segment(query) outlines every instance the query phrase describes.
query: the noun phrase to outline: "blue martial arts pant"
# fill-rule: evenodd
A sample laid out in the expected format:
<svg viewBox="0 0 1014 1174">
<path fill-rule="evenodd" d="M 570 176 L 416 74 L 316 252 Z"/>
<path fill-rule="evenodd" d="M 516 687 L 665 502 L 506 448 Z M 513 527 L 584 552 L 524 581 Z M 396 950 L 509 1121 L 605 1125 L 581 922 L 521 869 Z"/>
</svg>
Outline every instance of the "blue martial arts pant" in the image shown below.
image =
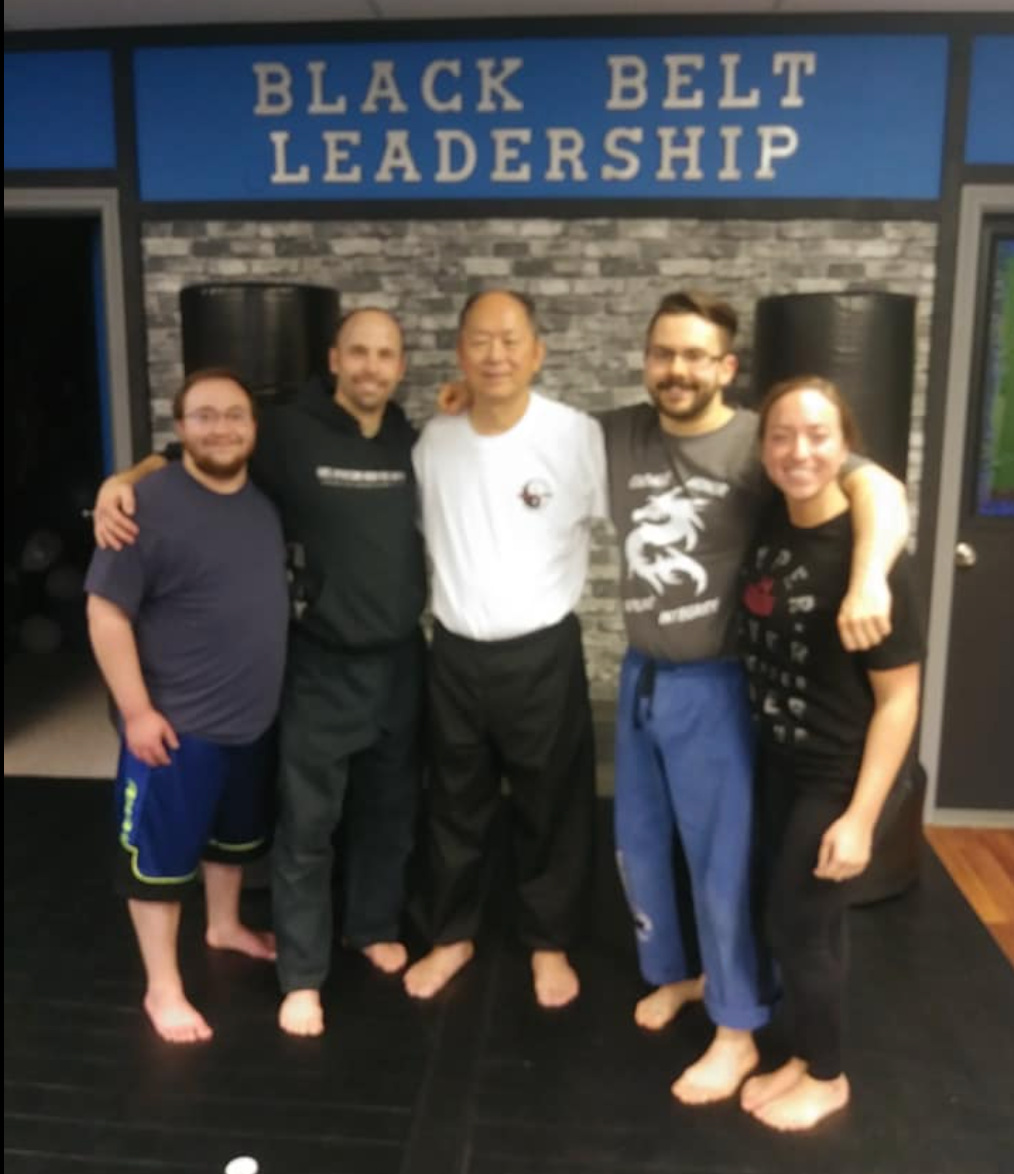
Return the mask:
<svg viewBox="0 0 1014 1174">
<path fill-rule="evenodd" d="M 758 935 L 754 818 L 753 735 L 744 678 L 739 662 L 719 660 L 681 664 L 654 660 L 629 649 L 623 663 L 617 715 L 615 825 L 618 864 L 635 924 L 641 971 L 647 982 L 657 986 L 695 977 L 698 971 L 684 941 L 688 927 L 680 923 L 673 854 L 681 842 L 689 874 L 700 957 L 706 979 L 704 1003 L 714 1023 L 751 1031 L 769 1020 L 774 987 L 771 967 Z"/>
</svg>

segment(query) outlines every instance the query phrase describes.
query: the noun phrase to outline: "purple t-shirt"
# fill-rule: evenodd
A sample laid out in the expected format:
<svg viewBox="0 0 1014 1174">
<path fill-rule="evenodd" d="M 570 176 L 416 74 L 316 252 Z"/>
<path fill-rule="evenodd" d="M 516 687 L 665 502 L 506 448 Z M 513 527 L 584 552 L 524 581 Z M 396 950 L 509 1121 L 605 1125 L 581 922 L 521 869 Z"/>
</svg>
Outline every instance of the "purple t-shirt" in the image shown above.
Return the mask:
<svg viewBox="0 0 1014 1174">
<path fill-rule="evenodd" d="M 283 537 L 275 508 L 249 481 L 235 494 L 218 494 L 204 487 L 176 462 L 144 479 L 137 487 L 138 541 L 121 551 L 96 550 L 85 581 L 85 590 L 118 605 L 133 621 L 143 676 L 155 708 L 165 715 L 176 731 L 231 745 L 255 741 L 274 721 L 281 690 L 287 634 L 288 598 Z"/>
</svg>

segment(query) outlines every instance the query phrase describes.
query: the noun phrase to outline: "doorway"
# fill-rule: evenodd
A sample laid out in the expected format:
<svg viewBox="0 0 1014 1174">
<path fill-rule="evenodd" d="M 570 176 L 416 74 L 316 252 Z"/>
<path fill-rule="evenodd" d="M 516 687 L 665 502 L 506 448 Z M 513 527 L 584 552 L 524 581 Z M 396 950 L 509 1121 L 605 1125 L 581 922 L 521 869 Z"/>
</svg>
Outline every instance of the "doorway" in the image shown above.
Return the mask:
<svg viewBox="0 0 1014 1174">
<path fill-rule="evenodd" d="M 1014 577 L 1014 185 L 967 186 L 962 194 L 936 549 L 929 631 L 931 656 L 927 672 L 922 751 L 925 763 L 935 765 L 928 793 L 927 822 L 1014 827 L 1014 787 L 1011 783 L 1011 763 L 1014 759 L 1014 726 L 1003 717 L 1014 694 L 1014 608 L 1010 605 Z"/>
<path fill-rule="evenodd" d="M 84 515 L 104 474 L 121 460 L 127 414 L 121 300 L 110 299 L 110 289 L 119 290 L 123 278 L 118 266 L 110 279 L 110 260 L 119 256 L 118 227 L 105 194 L 80 191 L 68 193 L 5 192 L 5 364 L 4 719 L 5 774 L 74 777 L 112 777 L 117 743 L 108 719 L 105 692 L 89 651 L 84 620 L 83 579 L 92 547 L 89 519 Z"/>
</svg>

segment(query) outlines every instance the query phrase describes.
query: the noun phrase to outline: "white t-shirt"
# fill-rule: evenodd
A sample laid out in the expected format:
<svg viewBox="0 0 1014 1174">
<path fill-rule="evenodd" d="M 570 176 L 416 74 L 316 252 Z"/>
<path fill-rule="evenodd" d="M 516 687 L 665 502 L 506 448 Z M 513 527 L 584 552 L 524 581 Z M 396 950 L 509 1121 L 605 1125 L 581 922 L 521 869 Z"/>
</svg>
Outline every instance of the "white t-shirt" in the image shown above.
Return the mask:
<svg viewBox="0 0 1014 1174">
<path fill-rule="evenodd" d="M 476 640 L 504 640 L 554 625 L 577 606 L 587 569 L 591 520 L 607 516 L 604 439 L 600 425 L 581 411 L 533 393 L 524 417 L 507 432 L 491 436 L 476 434 L 467 415 L 434 417 L 426 426 L 413 454 L 420 495 L 423 531 L 433 567 L 433 613 L 450 632 Z"/>
</svg>

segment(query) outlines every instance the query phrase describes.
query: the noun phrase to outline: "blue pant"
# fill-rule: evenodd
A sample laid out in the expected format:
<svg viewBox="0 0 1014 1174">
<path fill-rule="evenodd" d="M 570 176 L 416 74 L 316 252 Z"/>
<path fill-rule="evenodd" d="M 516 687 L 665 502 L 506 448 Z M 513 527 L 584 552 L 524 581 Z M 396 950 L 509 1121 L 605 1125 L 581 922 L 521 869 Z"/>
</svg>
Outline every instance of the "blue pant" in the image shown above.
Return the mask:
<svg viewBox="0 0 1014 1174">
<path fill-rule="evenodd" d="M 683 664 L 655 661 L 629 649 L 623 664 L 617 715 L 615 824 L 619 868 L 636 926 L 640 967 L 645 980 L 656 986 L 692 978 L 698 971 L 686 948 L 677 899 L 673 856 L 677 838 L 682 844 L 690 879 L 700 958 L 706 978 L 704 1002 L 714 1023 L 751 1031 L 769 1020 L 773 989 L 769 962 L 758 939 L 755 907 L 753 736 L 742 670 L 736 661 L 714 661 Z"/>
</svg>

